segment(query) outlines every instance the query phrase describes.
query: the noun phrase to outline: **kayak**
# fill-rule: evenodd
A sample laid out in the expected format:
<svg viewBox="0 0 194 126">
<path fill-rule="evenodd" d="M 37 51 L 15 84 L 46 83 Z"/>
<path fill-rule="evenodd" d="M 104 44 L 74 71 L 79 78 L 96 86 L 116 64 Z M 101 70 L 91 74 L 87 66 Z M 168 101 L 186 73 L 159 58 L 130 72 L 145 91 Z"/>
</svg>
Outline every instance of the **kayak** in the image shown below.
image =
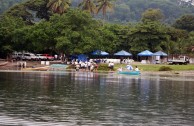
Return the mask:
<svg viewBox="0 0 194 126">
<path fill-rule="evenodd" d="M 119 71 L 118 74 L 133 75 L 139 75 L 140 73 L 140 71 Z"/>
</svg>

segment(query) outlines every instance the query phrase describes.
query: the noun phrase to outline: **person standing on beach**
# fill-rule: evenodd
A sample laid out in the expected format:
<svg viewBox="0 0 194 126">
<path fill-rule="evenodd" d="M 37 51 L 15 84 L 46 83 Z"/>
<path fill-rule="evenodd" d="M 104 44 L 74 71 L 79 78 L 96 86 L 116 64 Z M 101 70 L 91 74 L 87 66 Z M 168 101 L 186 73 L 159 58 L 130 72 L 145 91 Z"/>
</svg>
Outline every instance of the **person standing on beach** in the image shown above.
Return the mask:
<svg viewBox="0 0 194 126">
<path fill-rule="evenodd" d="M 109 64 L 110 71 L 113 71 L 114 69 L 114 64 L 115 63 L 111 62 Z"/>
</svg>

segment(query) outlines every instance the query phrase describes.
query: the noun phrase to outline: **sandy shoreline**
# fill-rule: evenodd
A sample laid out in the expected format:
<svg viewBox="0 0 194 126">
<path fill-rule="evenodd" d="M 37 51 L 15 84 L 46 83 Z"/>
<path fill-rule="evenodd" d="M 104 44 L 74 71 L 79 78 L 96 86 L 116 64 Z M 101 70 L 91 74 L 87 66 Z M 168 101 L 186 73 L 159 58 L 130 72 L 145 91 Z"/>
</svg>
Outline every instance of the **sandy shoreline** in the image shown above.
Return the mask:
<svg viewBox="0 0 194 126">
<path fill-rule="evenodd" d="M 27 61 L 27 68 L 29 68 L 27 71 L 18 66 L 17 62 L 9 62 L 5 65 L 2 65 L 6 62 L 4 61 L 0 61 L 0 71 L 3 72 L 25 72 L 29 71 L 28 72 L 32 71 L 35 72 L 36 70 L 31 70 L 29 69 L 35 67 L 47 67 L 44 65 L 40 65 L 40 61 Z M 153 75 L 157 74 L 158 75 L 175 75 L 190 76 L 194 76 L 194 70 L 189 70 L 191 71 L 186 70 L 188 71 L 141 71 L 141 74 L 147 75 L 145 74 Z M 71 70 L 69 71 L 73 71 L 75 70 Z M 39 71 L 41 70 L 37 70 L 38 71 Z M 105 73 L 107 72 L 102 72 Z"/>
</svg>

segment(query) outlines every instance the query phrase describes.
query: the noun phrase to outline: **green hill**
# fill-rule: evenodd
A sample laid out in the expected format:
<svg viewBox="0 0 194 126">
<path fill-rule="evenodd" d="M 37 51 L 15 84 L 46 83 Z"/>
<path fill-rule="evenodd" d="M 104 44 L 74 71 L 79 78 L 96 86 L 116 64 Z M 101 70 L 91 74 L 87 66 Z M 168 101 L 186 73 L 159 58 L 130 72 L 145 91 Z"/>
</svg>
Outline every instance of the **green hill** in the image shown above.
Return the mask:
<svg viewBox="0 0 194 126">
<path fill-rule="evenodd" d="M 0 0 L 0 14 L 1 14 L 9 8 L 14 5 L 22 2 L 26 1 L 28 0 Z"/>
<path fill-rule="evenodd" d="M 140 20 L 142 12 L 150 8 L 157 8 L 161 9 L 165 17 L 164 20 L 164 22 L 171 24 L 172 23 L 178 18 L 183 15 L 188 14 L 194 14 L 194 7 L 191 2 L 185 2 L 182 0 L 117 0 L 114 4 L 114 12 L 110 13 L 107 14 L 107 18 L 109 22 L 123 23 L 130 22 L 136 22 Z M 12 6 L 18 3 L 20 3 L 29 0 L 0 0 L 0 14 L 1 14 L 6 10 Z M 72 0 L 72 7 L 77 7 L 78 3 L 79 5 L 80 0 Z M 100 18 L 100 15 L 98 15 L 98 18 Z"/>
</svg>

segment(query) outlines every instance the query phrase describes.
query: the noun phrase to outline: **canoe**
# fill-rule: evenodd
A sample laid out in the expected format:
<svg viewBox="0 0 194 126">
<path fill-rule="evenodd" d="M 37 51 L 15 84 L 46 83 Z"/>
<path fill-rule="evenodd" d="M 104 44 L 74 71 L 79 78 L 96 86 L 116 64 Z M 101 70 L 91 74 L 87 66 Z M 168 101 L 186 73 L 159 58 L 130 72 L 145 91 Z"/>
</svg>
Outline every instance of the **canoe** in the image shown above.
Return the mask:
<svg viewBox="0 0 194 126">
<path fill-rule="evenodd" d="M 21 70 L 26 71 L 48 71 L 49 70 L 49 66 L 43 66 L 45 67 L 41 67 L 29 68 L 24 68 Z"/>
<path fill-rule="evenodd" d="M 3 62 L 5 63 L 0 63 L 0 66 L 4 66 L 8 64 L 8 62 Z"/>
<path fill-rule="evenodd" d="M 140 71 L 119 71 L 118 74 L 133 75 L 139 75 L 140 73 Z"/>
</svg>

